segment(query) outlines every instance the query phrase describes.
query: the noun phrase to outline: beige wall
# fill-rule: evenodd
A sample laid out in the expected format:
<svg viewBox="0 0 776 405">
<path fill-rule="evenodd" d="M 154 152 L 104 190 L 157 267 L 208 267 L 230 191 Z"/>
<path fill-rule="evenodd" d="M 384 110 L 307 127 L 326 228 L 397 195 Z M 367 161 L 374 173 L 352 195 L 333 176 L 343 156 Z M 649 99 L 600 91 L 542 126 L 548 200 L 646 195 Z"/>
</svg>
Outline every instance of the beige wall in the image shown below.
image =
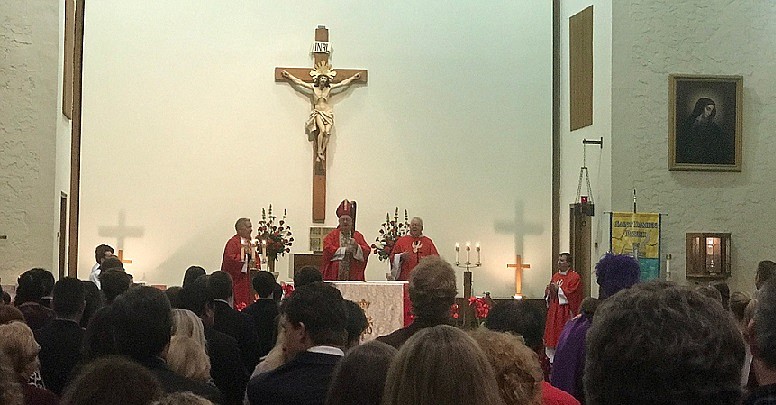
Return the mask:
<svg viewBox="0 0 776 405">
<path fill-rule="evenodd" d="M 58 2 L 38 0 L 10 0 L 0 2 L 0 56 L 0 118 L 0 234 L 8 235 L 8 240 L 0 240 L 0 276 L 5 284 L 13 284 L 20 273 L 34 266 L 52 268 L 56 238 L 52 231 L 58 221 L 58 195 L 54 186 L 56 135 L 59 37 L 57 32 L 59 15 Z"/>
<path fill-rule="evenodd" d="M 309 51 L 316 25 L 329 26 L 334 67 L 368 68 L 370 82 L 333 97 L 336 123 L 330 150 L 327 226 L 335 225 L 334 208 L 343 197 L 359 200 L 358 228 L 373 242 L 386 212 L 398 206 L 424 218 L 427 232 L 447 260 L 454 260 L 454 242 L 481 242 L 484 267 L 475 271 L 474 292 L 491 291 L 495 297 L 513 295 L 514 273 L 505 267 L 521 252 L 533 268 L 525 274 L 524 293 L 540 297 L 554 261 L 551 255 L 551 4 L 525 6 L 522 2 L 432 2 L 407 1 L 374 3 L 367 7 L 344 1 L 327 2 L 325 7 L 310 7 L 309 2 L 176 2 L 91 2 L 86 19 L 81 230 L 79 276 L 85 277 L 92 264 L 92 248 L 99 243 L 121 244 L 134 263 L 127 268 L 138 278 L 154 283 L 180 284 L 186 267 L 195 263 L 214 271 L 220 264 L 223 245 L 232 234 L 235 218 L 248 215 L 256 224 L 262 207 L 288 208 L 289 222 L 296 232 L 295 252 L 307 251 L 310 224 L 312 148 L 302 130 L 311 102 L 284 83 L 275 83 L 272 77 L 275 66 L 311 66 Z M 372 258 L 366 272 L 369 280 L 383 279 L 388 265 Z M 122 219 L 135 235 L 122 240 L 109 229 Z M 289 262 L 285 257 L 278 262 L 282 278 L 287 279 Z"/>
<path fill-rule="evenodd" d="M 751 1 L 732 2 L 719 0 L 678 2 L 667 5 L 649 0 L 616 1 L 613 6 L 612 151 L 612 203 L 614 207 L 628 207 L 631 187 L 640 191 L 640 210 L 668 214 L 663 220 L 663 254 L 673 254 L 671 266 L 674 280 L 685 281 L 685 232 L 732 232 L 733 277 L 730 281 L 732 290 L 753 290 L 754 271 L 758 260 L 773 259 L 776 199 L 772 193 L 776 188 L 776 178 L 773 174 L 776 145 L 773 129 L 776 125 L 776 64 L 776 6 L 773 2 Z M 742 75 L 744 79 L 743 120 L 743 171 L 738 173 L 690 172 L 668 172 L 667 167 L 668 75 L 674 73 L 725 75 Z"/>
</svg>

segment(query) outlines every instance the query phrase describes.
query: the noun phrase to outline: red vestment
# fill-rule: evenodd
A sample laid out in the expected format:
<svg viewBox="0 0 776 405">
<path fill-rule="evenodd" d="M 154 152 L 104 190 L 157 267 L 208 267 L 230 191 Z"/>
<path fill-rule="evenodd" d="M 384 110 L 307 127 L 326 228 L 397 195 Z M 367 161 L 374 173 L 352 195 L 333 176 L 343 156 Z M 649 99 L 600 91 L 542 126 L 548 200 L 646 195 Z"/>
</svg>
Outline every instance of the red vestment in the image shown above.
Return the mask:
<svg viewBox="0 0 776 405">
<path fill-rule="evenodd" d="M 253 302 L 251 295 L 251 283 L 249 271 L 245 272 L 242 271 L 245 262 L 245 258 L 240 256 L 242 252 L 241 245 L 241 236 L 235 235 L 227 241 L 224 250 L 221 270 L 231 275 L 233 282 L 234 304 L 235 309 L 241 310 L 249 305 Z"/>
<path fill-rule="evenodd" d="M 545 346 L 551 348 L 556 348 L 560 334 L 567 321 L 578 314 L 580 305 L 582 300 L 582 295 L 581 281 L 578 273 L 570 269 L 565 275 L 557 271 L 552 277 L 551 283 L 557 285 L 559 289 L 557 294 L 553 293 L 547 288 L 545 291 L 545 299 L 548 305 L 544 339 Z M 561 295 L 565 297 L 565 303 L 561 303 Z"/>
<path fill-rule="evenodd" d="M 411 272 L 423 257 L 434 255 L 439 256 L 438 251 L 430 238 L 423 236 L 416 238 L 410 235 L 406 235 L 399 238 L 395 244 L 389 258 L 393 269 L 394 258 L 396 254 L 410 252 L 402 258 L 401 267 L 401 271 L 396 281 L 408 281 Z M 414 252 L 413 245 L 418 240 L 421 245 L 417 252 Z"/>
<path fill-rule="evenodd" d="M 331 281 L 338 280 L 338 276 L 340 260 L 332 260 L 336 251 L 340 248 L 340 229 L 338 228 L 328 234 L 324 239 L 323 244 L 323 250 L 321 266 L 321 272 L 324 280 Z M 365 281 L 364 273 L 367 264 L 368 256 L 371 251 L 370 247 L 360 232 L 354 231 L 353 237 L 363 253 L 363 262 L 353 258 L 350 262 L 350 272 L 349 279 L 354 280 Z"/>
</svg>

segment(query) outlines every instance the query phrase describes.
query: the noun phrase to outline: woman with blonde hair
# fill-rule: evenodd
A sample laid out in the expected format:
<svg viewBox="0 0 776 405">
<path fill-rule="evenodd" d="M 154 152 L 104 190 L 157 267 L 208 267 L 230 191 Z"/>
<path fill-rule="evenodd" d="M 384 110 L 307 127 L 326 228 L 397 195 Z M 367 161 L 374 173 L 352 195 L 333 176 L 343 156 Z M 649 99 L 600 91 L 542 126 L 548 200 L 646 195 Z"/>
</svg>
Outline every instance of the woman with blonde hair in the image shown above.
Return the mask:
<svg viewBox="0 0 776 405">
<path fill-rule="evenodd" d="M 180 335 L 174 335 L 171 339 L 166 358 L 168 367 L 175 373 L 199 382 L 211 382 L 210 369 L 211 369 L 210 360 L 203 347 L 191 337 Z"/>
<path fill-rule="evenodd" d="M 199 382 L 211 382 L 211 364 L 206 348 L 206 342 L 204 334 L 204 327 L 200 318 L 191 311 L 183 309 L 172 309 L 173 320 L 172 335 L 168 349 L 166 359 L 171 370 L 178 374 Z"/>
<path fill-rule="evenodd" d="M 537 405 L 541 404 L 541 399 L 543 375 L 537 356 L 532 349 L 528 348 L 520 337 L 507 333 L 491 331 L 484 328 L 480 328 L 469 333 L 483 351 L 494 369 L 495 377 L 501 396 L 507 404 L 514 404 Z"/>
<path fill-rule="evenodd" d="M 401 348 L 389 369 L 383 396 L 383 405 L 406 404 L 424 405 L 429 404 L 470 404 L 479 403 L 493 405 L 504 404 L 499 392 L 493 369 L 484 353 L 473 339 L 460 329 L 445 325 L 440 325 L 422 329 L 409 339 Z"/>
<path fill-rule="evenodd" d="M 47 404 L 58 404 L 58 397 L 52 392 L 27 383 L 32 375 L 40 369 L 40 363 L 38 357 L 40 347 L 35 340 L 31 329 L 25 323 L 18 321 L 13 321 L 0 326 L 0 352 L 9 359 L 14 376 L 21 385 L 25 403 L 46 405 Z"/>
<path fill-rule="evenodd" d="M 191 311 L 186 309 L 172 309 L 173 322 L 172 333 L 173 336 L 178 335 L 190 337 L 200 344 L 203 348 L 206 347 L 206 341 L 204 333 L 204 327 L 201 319 Z"/>
</svg>

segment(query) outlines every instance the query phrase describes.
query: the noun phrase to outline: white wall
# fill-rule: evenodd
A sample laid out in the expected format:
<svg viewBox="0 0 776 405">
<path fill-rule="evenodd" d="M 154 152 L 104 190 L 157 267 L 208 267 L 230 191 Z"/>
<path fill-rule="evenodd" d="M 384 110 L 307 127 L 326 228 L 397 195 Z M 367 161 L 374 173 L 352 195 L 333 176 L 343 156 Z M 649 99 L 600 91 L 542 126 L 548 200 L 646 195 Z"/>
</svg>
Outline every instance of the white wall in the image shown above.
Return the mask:
<svg viewBox="0 0 776 405">
<path fill-rule="evenodd" d="M 773 192 L 776 188 L 775 166 L 776 142 L 771 130 L 776 126 L 776 41 L 776 3 L 756 1 L 692 1 L 667 4 L 646 0 L 616 1 L 613 8 L 613 92 L 612 129 L 614 141 L 612 156 L 612 200 L 614 206 L 626 206 L 630 197 L 628 189 L 635 187 L 641 190 L 640 210 L 667 213 L 663 221 L 663 254 L 673 254 L 672 269 L 674 280 L 685 281 L 685 234 L 689 232 L 732 232 L 732 271 L 731 290 L 753 290 L 754 271 L 758 261 L 774 257 L 773 243 L 776 218 L 773 214 L 776 204 Z M 680 172 L 667 170 L 668 96 L 668 76 L 672 73 L 723 75 L 742 75 L 744 84 L 743 111 L 743 166 L 741 173 Z"/>
<path fill-rule="evenodd" d="M 594 266 L 600 256 L 609 250 L 609 212 L 613 211 L 611 199 L 611 157 L 612 145 L 618 141 L 612 137 L 612 107 L 611 103 L 612 43 L 611 1 L 570 0 L 561 2 L 561 52 L 560 145 L 561 149 L 560 236 L 560 250 L 566 252 L 569 248 L 569 204 L 576 202 L 580 169 L 583 164 L 583 139 L 604 139 L 603 150 L 597 145 L 586 145 L 588 174 L 593 194 L 596 214 L 592 219 L 591 274 L 594 274 Z M 593 9 L 593 124 L 570 132 L 569 81 L 569 18 L 591 5 Z M 594 281 L 590 287 L 594 297 L 597 295 L 597 285 Z M 587 195 L 587 187 L 583 177 L 581 195 Z M 614 210 L 620 211 L 630 209 L 623 206 L 615 206 Z"/>
<path fill-rule="evenodd" d="M 36 266 L 52 268 L 53 247 L 55 243 L 52 233 L 57 216 L 56 204 L 53 197 L 55 164 L 58 37 L 57 33 L 59 10 L 56 2 L 36 0 L 12 0 L 0 2 L 0 56 L 0 118 L 0 234 L 8 235 L 6 240 L 0 239 L 0 276 L 5 284 L 13 284 L 20 273 Z"/>
<path fill-rule="evenodd" d="M 525 275 L 524 293 L 540 297 L 554 261 L 551 255 L 551 3 L 526 7 L 520 2 L 427 2 L 404 1 L 369 4 L 338 0 L 314 7 L 308 2 L 194 2 L 178 0 L 161 2 L 91 1 L 86 16 L 81 222 L 80 226 L 79 277 L 85 277 L 92 263 L 94 245 L 105 242 L 116 246 L 118 239 L 103 232 L 123 218 L 138 234 L 123 241 L 126 256 L 135 262 L 127 267 L 138 278 L 153 283 L 180 284 L 185 267 L 197 263 L 212 271 L 219 267 L 224 242 L 233 234 L 233 223 L 239 216 L 250 216 L 256 224 L 262 207 L 286 208 L 297 237 L 293 252 L 307 251 L 311 211 L 312 148 L 302 130 L 311 104 L 287 84 L 273 82 L 274 66 L 311 66 L 310 47 L 316 25 L 325 24 L 330 30 L 333 68 L 368 68 L 369 84 L 356 86 L 333 98 L 337 120 L 329 152 L 327 225 L 335 225 L 335 205 L 345 197 L 359 201 L 358 227 L 371 243 L 386 213 L 397 206 L 425 219 L 427 234 L 434 239 L 443 257 L 454 260 L 454 242 L 481 241 L 484 266 L 475 273 L 474 292 L 491 291 L 494 296 L 512 295 L 514 273 L 506 267 L 518 252 L 533 266 Z M 382 280 L 387 267 L 373 256 L 367 269 L 367 280 Z M 279 269 L 288 269 L 288 258 L 279 260 Z"/>
</svg>

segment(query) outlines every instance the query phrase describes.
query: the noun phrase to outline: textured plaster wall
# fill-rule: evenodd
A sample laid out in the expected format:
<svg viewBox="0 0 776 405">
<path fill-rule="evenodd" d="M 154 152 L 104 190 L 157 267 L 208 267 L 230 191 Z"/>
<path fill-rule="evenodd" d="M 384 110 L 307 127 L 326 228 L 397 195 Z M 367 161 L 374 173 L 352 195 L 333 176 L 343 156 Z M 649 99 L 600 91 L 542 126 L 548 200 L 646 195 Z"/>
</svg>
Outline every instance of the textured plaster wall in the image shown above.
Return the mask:
<svg viewBox="0 0 776 405">
<path fill-rule="evenodd" d="M 58 2 L 39 0 L 7 0 L 0 2 L 0 234 L 8 235 L 8 240 L 0 240 L 0 275 L 5 283 L 14 283 L 19 273 L 34 266 L 52 268 L 54 237 L 52 233 L 56 215 L 55 201 L 52 197 L 54 186 L 55 154 L 59 9 Z"/>
<path fill-rule="evenodd" d="M 733 277 L 730 281 L 732 290 L 752 290 L 755 266 L 759 260 L 776 258 L 774 251 L 776 220 L 775 175 L 776 138 L 772 135 L 776 124 L 776 11 L 776 2 L 753 0 L 705 0 L 677 2 L 672 0 L 613 1 L 612 201 L 614 206 L 627 206 L 631 197 L 629 188 L 639 189 L 641 211 L 654 211 L 667 214 L 663 222 L 663 254 L 673 254 L 671 268 L 674 280 L 685 281 L 685 233 L 702 231 L 732 232 Z M 742 75 L 744 79 L 743 118 L 743 171 L 739 173 L 681 172 L 667 170 L 667 153 L 668 76 L 672 73 L 723 75 Z"/>
</svg>

